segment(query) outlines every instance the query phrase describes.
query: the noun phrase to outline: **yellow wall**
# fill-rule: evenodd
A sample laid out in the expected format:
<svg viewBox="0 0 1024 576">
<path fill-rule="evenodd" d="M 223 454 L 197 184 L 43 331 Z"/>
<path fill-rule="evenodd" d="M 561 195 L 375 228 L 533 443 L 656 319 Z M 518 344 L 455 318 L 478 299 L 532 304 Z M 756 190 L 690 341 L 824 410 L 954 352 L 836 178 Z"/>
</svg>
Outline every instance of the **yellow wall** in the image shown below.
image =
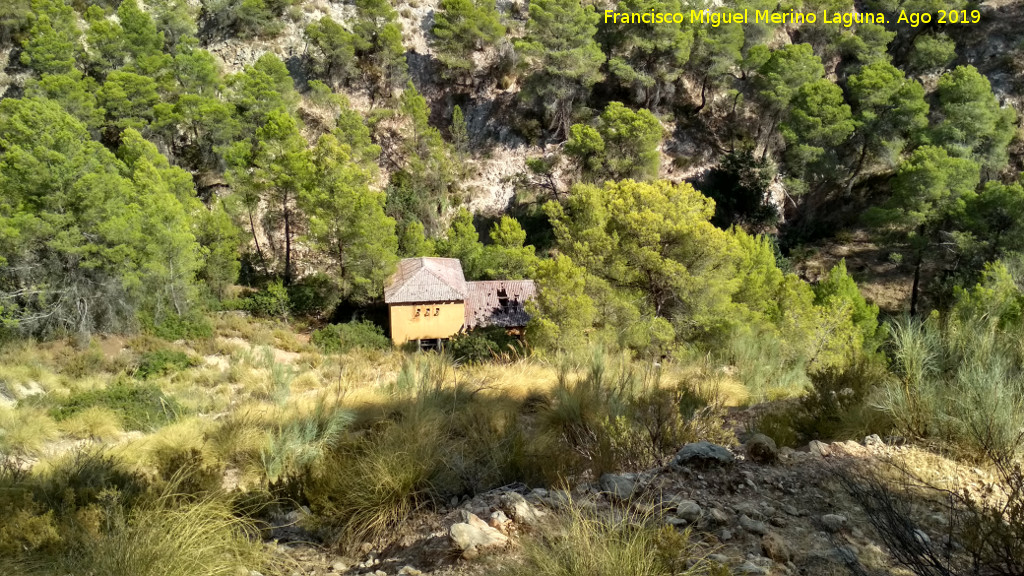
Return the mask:
<svg viewBox="0 0 1024 576">
<path fill-rule="evenodd" d="M 392 340 L 397 346 L 411 340 L 441 338 L 448 338 L 459 332 L 465 323 L 465 312 L 464 303 L 460 302 L 446 303 L 395 305 L 390 305 L 390 323 Z"/>
</svg>

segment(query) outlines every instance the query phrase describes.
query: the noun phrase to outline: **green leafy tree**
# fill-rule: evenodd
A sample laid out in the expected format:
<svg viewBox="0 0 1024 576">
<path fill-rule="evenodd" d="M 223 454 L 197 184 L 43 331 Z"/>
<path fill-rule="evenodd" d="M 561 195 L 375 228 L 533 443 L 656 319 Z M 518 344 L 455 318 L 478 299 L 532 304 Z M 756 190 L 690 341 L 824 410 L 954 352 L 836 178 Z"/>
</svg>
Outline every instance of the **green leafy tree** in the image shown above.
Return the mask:
<svg viewBox="0 0 1024 576">
<path fill-rule="evenodd" d="M 244 235 L 219 199 L 214 199 L 209 208 L 200 213 L 197 219 L 196 238 L 203 249 L 203 267 L 198 271 L 197 278 L 204 283 L 210 294 L 221 300 L 227 296 L 228 288 L 237 281 L 241 266 L 239 258 L 243 243 Z"/>
<path fill-rule="evenodd" d="M 30 19 L 32 13 L 30 0 L 10 0 L 0 5 L 0 41 L 7 42 L 18 39 L 23 32 L 27 29 Z"/>
<path fill-rule="evenodd" d="M 608 67 L 611 76 L 630 92 L 635 103 L 646 108 L 655 108 L 674 94 L 675 84 L 689 59 L 693 41 L 693 29 L 686 25 L 653 24 L 606 25 L 609 38 Z M 678 0 L 621 0 L 617 8 L 617 12 L 656 13 L 670 13 L 685 12 L 684 4 Z"/>
<path fill-rule="evenodd" d="M 302 214 L 297 208 L 298 197 L 310 186 L 312 166 L 307 143 L 300 133 L 297 122 L 293 116 L 282 110 L 269 112 L 266 123 L 257 132 L 252 146 L 247 142 L 240 142 L 232 146 L 228 154 L 229 169 L 228 178 L 239 195 L 238 199 L 245 212 L 243 219 L 248 223 L 258 257 L 263 265 L 269 269 L 273 264 L 271 256 L 276 256 L 282 263 L 282 275 L 285 285 L 290 285 L 294 277 L 294 240 L 302 228 Z M 259 240 L 261 233 L 267 240 L 268 246 L 261 246 Z M 257 215 L 262 213 L 262 217 L 257 225 Z"/>
<path fill-rule="evenodd" d="M 491 279 L 518 279 L 529 278 L 537 264 L 534 245 L 526 245 L 526 233 L 516 219 L 504 215 L 499 221 L 494 224 L 490 232 L 490 236 L 492 243 L 484 247 L 482 258 L 482 276 Z"/>
<path fill-rule="evenodd" d="M 780 126 L 786 145 L 786 158 L 791 168 L 802 172 L 802 185 L 810 185 L 821 178 L 821 174 L 831 172 L 830 168 L 838 164 L 839 159 L 834 152 L 854 131 L 856 125 L 849 107 L 844 100 L 842 90 L 829 80 L 821 79 L 803 84 L 793 97 L 786 119 Z"/>
<path fill-rule="evenodd" d="M 81 50 L 79 41 L 81 34 L 77 24 L 76 14 L 72 8 L 59 0 L 32 0 L 31 5 L 32 23 L 22 42 L 21 63 L 38 74 L 67 74 L 74 68 Z"/>
<path fill-rule="evenodd" d="M 399 254 L 403 257 L 427 257 L 436 255 L 435 247 L 433 241 L 426 237 L 425 230 L 423 224 L 415 220 L 408 222 L 403 226 L 399 240 Z"/>
<path fill-rule="evenodd" d="M 933 142 L 945 147 L 952 153 L 960 157 L 971 158 L 988 170 L 1000 170 L 1007 162 L 1007 146 L 1015 134 L 1016 112 L 1010 107 L 1001 107 L 991 89 L 989 80 L 972 66 L 958 66 L 955 70 L 943 75 L 939 80 L 937 92 L 938 103 L 933 110 L 935 114 Z"/>
<path fill-rule="evenodd" d="M 882 24 L 868 23 L 862 23 L 852 32 L 844 34 L 839 40 L 840 53 L 844 58 L 853 60 L 862 65 L 867 65 L 880 60 L 889 61 L 888 47 L 895 37 L 897 33 L 887 30 Z"/>
<path fill-rule="evenodd" d="M 238 113 L 250 134 L 267 122 L 272 112 L 282 110 L 292 113 L 297 109 L 299 98 L 292 79 L 284 63 L 274 53 L 267 53 L 259 58 L 253 65 L 245 67 L 242 72 L 230 78 L 228 82 L 231 89 L 230 99 L 235 105 Z"/>
<path fill-rule="evenodd" d="M 439 256 L 460 259 L 465 276 L 469 279 L 480 279 L 483 275 L 483 259 L 484 247 L 480 240 L 479 235 L 473 223 L 473 215 L 463 207 L 457 212 L 448 229 L 445 236 L 436 241 L 436 249 Z"/>
<path fill-rule="evenodd" d="M 689 67 L 701 86 L 700 99 L 697 109 L 698 113 L 706 107 L 708 93 L 713 92 L 723 86 L 732 78 L 742 59 L 745 35 L 742 25 L 729 23 L 714 27 L 709 24 L 698 26 L 695 30 L 694 42 L 691 52 Z"/>
<path fill-rule="evenodd" d="M 161 102 L 156 82 L 150 77 L 123 71 L 115 71 L 108 74 L 98 94 L 99 102 L 107 113 L 109 127 L 118 135 L 122 130 L 130 128 L 144 133 L 155 117 L 155 107 Z"/>
<path fill-rule="evenodd" d="M 970 198 L 966 206 L 965 225 L 977 242 L 976 269 L 980 269 L 980 264 L 986 262 L 994 262 L 1005 254 L 1024 250 L 1024 186 L 1020 183 L 1005 184 L 989 180 L 981 189 L 976 197 Z"/>
<path fill-rule="evenodd" d="M 917 36 L 907 60 L 907 69 L 920 74 L 924 74 L 944 69 L 956 58 L 956 43 L 942 32 L 935 34 L 924 34 Z"/>
<path fill-rule="evenodd" d="M 848 310 L 852 324 L 856 327 L 855 340 L 851 347 L 855 350 L 864 350 L 868 352 L 874 352 L 884 339 L 884 332 L 878 321 L 878 306 L 866 301 L 854 280 L 847 270 L 845 258 L 831 269 L 826 277 L 814 287 L 815 301 L 817 305 L 839 309 Z"/>
<path fill-rule="evenodd" d="M 139 210 L 137 228 L 131 231 L 135 252 L 132 257 L 140 262 L 124 277 L 129 289 L 139 294 L 143 324 L 158 327 L 186 315 L 197 299 L 195 279 L 202 266 L 201 257 L 203 252 L 195 237 L 196 217 L 204 209 L 196 197 L 191 176 L 182 169 L 170 165 L 153 144 L 145 140 L 136 130 L 128 129 L 121 136 L 118 154 L 127 168 L 126 173 L 136 187 L 133 199 Z"/>
<path fill-rule="evenodd" d="M 451 125 L 449 129 L 453 150 L 460 164 L 464 164 L 469 155 L 469 139 L 468 128 L 461 107 L 456 105 L 453 110 Z"/>
<path fill-rule="evenodd" d="M 768 118 L 777 124 L 784 119 L 800 89 L 805 85 L 822 79 L 824 75 L 824 68 L 819 57 L 814 54 L 812 47 L 808 44 L 792 44 L 771 52 L 770 56 L 758 70 L 753 83 Z"/>
<path fill-rule="evenodd" d="M 79 334 L 133 329 L 142 318 L 157 323 L 188 313 L 195 296 L 194 276 L 199 264 L 200 249 L 192 234 L 189 214 L 174 191 L 178 185 L 141 156 L 126 165 L 90 137 L 84 125 L 50 101 L 34 99 L 7 99 L 0 103 L 0 184 L 6 193 L 0 197 L 0 298 L 23 332 L 39 334 L 68 333 Z M 141 142 L 141 136 L 129 130 L 124 136 L 126 142 Z"/>
<path fill-rule="evenodd" d="M 695 337 L 722 327 L 734 282 L 724 264 L 736 250 L 726 233 L 708 222 L 714 211 L 713 203 L 686 184 L 674 185 L 664 181 L 642 183 L 626 180 L 619 182 L 607 182 L 603 187 L 576 185 L 564 205 L 550 202 L 544 207 L 551 220 L 561 250 L 591 273 L 607 280 L 615 288 L 627 290 L 640 296 L 653 314 L 673 321 L 677 333 L 685 337 Z"/>
<path fill-rule="evenodd" d="M 397 258 L 398 240 L 395 233 L 395 221 L 384 213 L 385 198 L 383 194 L 369 188 L 373 173 L 353 160 L 350 147 L 333 134 L 326 134 L 320 138 L 312 154 L 313 171 L 315 178 L 313 185 L 300 190 L 299 205 L 308 220 L 307 236 L 310 246 L 320 256 L 327 260 L 346 297 L 365 302 L 382 294 L 385 281 L 393 271 Z"/>
<path fill-rule="evenodd" d="M 538 292 L 536 299 L 527 303 L 527 309 L 531 317 L 526 333 L 529 341 L 535 348 L 555 350 L 571 350 L 581 348 L 585 341 L 587 331 L 593 327 L 597 310 L 592 298 L 586 293 L 587 279 L 586 270 L 575 264 L 567 255 L 559 254 L 552 258 L 539 261 L 534 274 Z"/>
<path fill-rule="evenodd" d="M 88 24 L 86 32 L 86 39 L 88 48 L 86 52 L 90 68 L 96 76 L 103 77 L 109 72 L 124 65 L 128 54 L 125 34 L 119 22 L 108 17 L 107 13 L 99 6 L 93 5 L 88 8 L 84 16 Z"/>
<path fill-rule="evenodd" d="M 663 128 L 657 118 L 649 111 L 645 109 L 634 111 L 617 102 L 611 102 L 598 119 L 596 128 L 580 125 L 573 125 L 565 149 L 566 153 L 582 167 L 585 176 L 592 180 L 633 178 L 638 180 L 656 178 L 661 160 L 658 148 L 661 143 Z"/>
<path fill-rule="evenodd" d="M 907 240 L 913 253 L 914 277 L 912 287 L 910 308 L 911 314 L 916 314 L 918 306 L 922 267 L 930 248 L 946 225 L 955 217 L 962 215 L 965 207 L 973 198 L 980 179 L 979 166 L 971 159 L 953 157 L 944 148 L 933 146 L 921 146 L 901 166 L 892 184 L 893 195 L 886 204 L 869 212 L 867 216 L 871 223 L 884 226 Z"/>
<path fill-rule="evenodd" d="M 305 32 L 306 37 L 315 50 L 313 58 L 314 72 L 319 76 L 327 80 L 335 87 L 342 85 L 355 73 L 356 67 L 355 49 L 356 37 L 328 16 L 324 16 L 318 21 L 312 23 L 307 26 Z"/>
<path fill-rule="evenodd" d="M 99 89 L 96 81 L 75 69 L 66 74 L 44 75 L 38 80 L 33 79 L 28 81 L 26 87 L 26 95 L 30 97 L 51 99 L 59 103 L 69 113 L 76 117 L 92 132 L 98 131 L 103 125 L 105 118 L 105 112 L 98 102 L 96 95 Z"/>
<path fill-rule="evenodd" d="M 856 161 L 851 172 L 851 182 L 876 160 L 896 161 L 908 143 L 916 139 L 927 126 L 928 105 L 924 98 L 924 89 L 919 82 L 905 77 L 904 73 L 885 60 L 876 60 L 864 66 L 854 75 L 850 77 L 847 86 L 849 98 L 857 126 L 854 139 L 859 148 Z"/>
<path fill-rule="evenodd" d="M 121 0 L 117 12 L 120 25 L 124 32 L 125 47 L 136 61 L 152 56 L 161 54 L 164 47 L 164 34 L 158 31 L 156 24 L 148 13 L 140 9 L 135 0 Z"/>
<path fill-rule="evenodd" d="M 453 161 L 450 147 L 443 139 L 439 130 L 429 124 L 429 110 L 425 99 L 410 82 L 401 97 L 400 110 L 404 123 L 400 137 L 399 155 L 393 159 L 400 169 L 392 174 L 388 196 L 388 213 L 400 221 L 417 220 L 424 224 L 428 230 L 437 232 L 440 217 L 449 205 L 451 196 L 455 189 L 458 168 Z"/>
<path fill-rule="evenodd" d="M 557 136 L 567 135 L 570 126 L 573 110 L 587 99 L 593 86 L 604 78 L 600 69 L 606 58 L 595 39 L 596 25 L 599 18 L 593 7 L 573 0 L 531 0 L 526 35 L 515 44 L 522 56 L 528 75 L 523 95 L 536 101 L 542 108 L 550 130 Z"/>
<path fill-rule="evenodd" d="M 505 35 L 506 30 L 499 17 L 494 0 L 442 0 L 438 9 L 434 15 L 434 24 L 432 31 L 434 48 L 444 69 L 442 74 L 446 78 L 464 81 L 470 79 L 474 71 L 473 54 L 477 51 L 486 49 L 492 46 Z"/>
<path fill-rule="evenodd" d="M 361 70 L 374 95 L 389 97 L 392 91 L 402 85 L 406 78 L 408 71 L 402 39 L 402 29 L 397 20 L 397 13 L 387 0 L 355 0 L 358 18 L 353 27 L 356 43 L 355 48 Z"/>
<path fill-rule="evenodd" d="M 196 20 L 198 15 L 196 9 L 186 0 L 151 0 L 148 5 L 158 31 L 163 35 L 166 45 L 170 48 L 175 48 L 180 40 L 187 37 L 195 37 L 198 31 Z"/>
</svg>

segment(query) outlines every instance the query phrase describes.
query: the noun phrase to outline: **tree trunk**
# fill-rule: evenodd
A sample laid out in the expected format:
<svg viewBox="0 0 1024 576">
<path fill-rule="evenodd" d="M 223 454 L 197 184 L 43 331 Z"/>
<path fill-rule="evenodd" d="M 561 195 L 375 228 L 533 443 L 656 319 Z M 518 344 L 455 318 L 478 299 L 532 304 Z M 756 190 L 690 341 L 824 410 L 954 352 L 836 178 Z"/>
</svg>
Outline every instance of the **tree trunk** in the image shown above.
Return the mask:
<svg viewBox="0 0 1024 576">
<path fill-rule="evenodd" d="M 248 213 L 250 222 L 250 226 L 252 233 L 257 253 L 260 259 L 262 264 L 266 267 L 266 260 L 259 244 L 254 222 L 253 213 L 251 208 L 249 208 Z"/>
<path fill-rule="evenodd" d="M 284 282 L 284 286 L 290 286 L 292 282 L 291 265 L 291 232 L 290 211 L 287 204 L 287 200 L 286 198 L 283 214 L 285 230 L 285 259 Z"/>
<path fill-rule="evenodd" d="M 702 80 L 701 91 L 701 100 L 700 104 L 696 110 L 696 113 L 700 113 L 706 105 L 706 90 L 708 77 L 709 76 L 705 75 Z"/>
<path fill-rule="evenodd" d="M 920 274 L 923 260 L 924 246 L 917 251 L 914 272 L 910 308 L 910 316 L 916 316 L 919 296 Z"/>
</svg>

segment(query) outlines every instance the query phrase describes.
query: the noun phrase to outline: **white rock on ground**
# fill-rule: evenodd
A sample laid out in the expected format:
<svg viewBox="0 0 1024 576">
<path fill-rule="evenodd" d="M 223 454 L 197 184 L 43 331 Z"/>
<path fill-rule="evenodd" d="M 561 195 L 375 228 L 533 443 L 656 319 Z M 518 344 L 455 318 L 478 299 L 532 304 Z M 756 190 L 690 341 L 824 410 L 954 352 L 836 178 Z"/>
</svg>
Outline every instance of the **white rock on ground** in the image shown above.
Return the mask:
<svg viewBox="0 0 1024 576">
<path fill-rule="evenodd" d="M 488 525 L 476 515 L 467 512 L 465 516 L 467 521 L 452 525 L 449 531 L 449 535 L 456 548 L 462 551 L 465 557 L 474 557 L 481 551 L 486 549 L 502 547 L 508 543 L 508 537 Z"/>
</svg>

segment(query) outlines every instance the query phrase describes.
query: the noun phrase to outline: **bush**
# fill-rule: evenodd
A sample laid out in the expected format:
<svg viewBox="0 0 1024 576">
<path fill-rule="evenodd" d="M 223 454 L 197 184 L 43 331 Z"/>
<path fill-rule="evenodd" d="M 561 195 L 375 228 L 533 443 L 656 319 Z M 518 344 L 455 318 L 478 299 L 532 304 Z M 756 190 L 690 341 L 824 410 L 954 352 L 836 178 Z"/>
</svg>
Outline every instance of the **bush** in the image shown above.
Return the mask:
<svg viewBox="0 0 1024 576">
<path fill-rule="evenodd" d="M 491 360 L 501 354 L 510 354 L 518 356 L 522 353 L 522 345 L 517 337 L 510 335 L 503 327 L 493 326 L 458 334 L 451 338 L 445 346 L 445 351 L 458 362 L 470 364 Z"/>
<path fill-rule="evenodd" d="M 174 372 L 197 366 L 199 362 L 184 352 L 170 349 L 160 349 L 143 353 L 141 357 L 135 374 L 138 378 L 147 379 L 162 376 Z"/>
<path fill-rule="evenodd" d="M 165 395 L 156 384 L 136 384 L 120 381 L 112 384 L 105 389 L 96 390 L 75 394 L 55 408 L 51 409 L 51 416 L 58 421 L 64 420 L 89 408 L 98 406 L 108 408 L 121 416 L 126 430 L 150 430 L 171 422 L 180 414 L 181 408 L 175 400 Z"/>
<path fill-rule="evenodd" d="M 142 499 L 150 486 L 144 476 L 129 469 L 111 455 L 100 452 L 79 450 L 63 457 L 52 467 L 35 480 L 32 487 L 36 500 L 60 516 L 71 514 L 77 510 L 100 502 L 113 493 L 122 505 L 130 508 Z"/>
<path fill-rule="evenodd" d="M 184 315 L 172 314 L 166 315 L 159 323 L 155 323 L 149 315 L 141 315 L 140 321 L 145 331 L 162 339 L 170 341 L 187 339 L 198 340 L 212 338 L 214 333 L 212 325 L 206 317 L 198 310 L 193 310 Z"/>
<path fill-rule="evenodd" d="M 330 316 L 340 301 L 341 293 L 336 283 L 329 275 L 318 273 L 303 278 L 287 288 L 287 292 L 291 313 L 297 316 L 303 316 L 318 319 Z"/>
<path fill-rule="evenodd" d="M 367 320 L 342 324 L 332 324 L 315 331 L 311 337 L 311 342 L 319 348 L 323 353 L 344 353 L 356 348 L 383 350 L 390 348 L 391 342 L 380 327 Z"/>
<path fill-rule="evenodd" d="M 595 475 L 611 471 L 644 469 L 663 461 L 677 450 L 681 444 L 703 438 L 715 440 L 723 439 L 717 406 L 696 392 L 684 382 L 674 386 L 662 385 L 657 368 L 641 374 L 626 360 L 610 371 L 603 354 L 599 352 L 592 358 L 589 373 L 576 382 L 570 382 L 564 366 L 550 403 L 542 409 L 542 426 L 560 439 L 562 452 L 577 456 L 580 462 L 572 463 L 563 457 L 563 466 L 574 466 L 579 470 L 589 470 Z"/>
<path fill-rule="evenodd" d="M 271 283 L 262 290 L 249 295 L 244 301 L 243 305 L 244 309 L 254 316 L 272 318 L 286 318 L 290 309 L 288 292 L 281 281 L 276 281 Z"/>
<path fill-rule="evenodd" d="M 176 495 L 191 495 L 210 494 L 221 488 L 224 472 L 224 466 L 218 463 L 210 462 L 205 458 L 202 451 L 194 447 L 183 449 L 167 450 L 157 455 L 157 469 L 158 477 L 169 486 L 171 491 Z"/>
</svg>

